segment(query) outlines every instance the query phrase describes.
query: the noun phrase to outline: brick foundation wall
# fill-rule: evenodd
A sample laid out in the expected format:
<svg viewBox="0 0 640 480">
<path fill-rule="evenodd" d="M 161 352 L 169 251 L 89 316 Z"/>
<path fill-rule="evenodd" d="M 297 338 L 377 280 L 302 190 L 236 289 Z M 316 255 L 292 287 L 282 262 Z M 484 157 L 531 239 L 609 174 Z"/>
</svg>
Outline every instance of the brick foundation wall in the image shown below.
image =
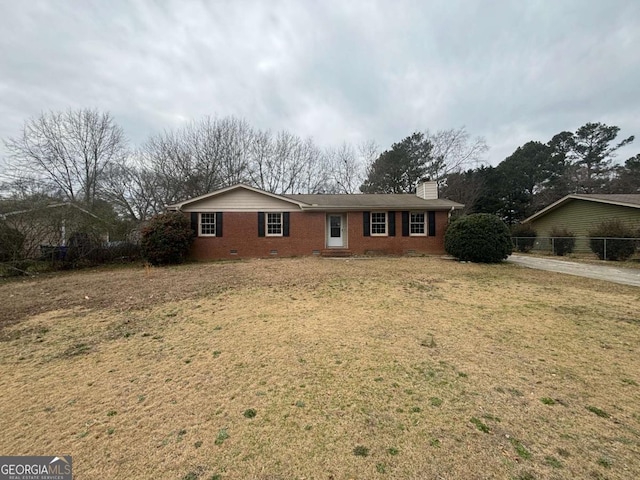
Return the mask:
<svg viewBox="0 0 640 480">
<path fill-rule="evenodd" d="M 223 237 L 197 237 L 192 247 L 191 257 L 196 260 L 203 260 L 284 256 L 307 256 L 326 249 L 326 214 L 322 212 L 290 212 L 290 237 L 258 237 L 258 227 L 257 212 L 224 212 Z M 347 249 L 357 256 L 369 253 L 400 255 L 411 253 L 436 254 L 444 254 L 444 233 L 448 219 L 448 211 L 436 211 L 436 236 L 402 236 L 402 224 L 401 211 L 396 213 L 396 237 L 363 236 L 363 212 L 349 212 L 345 214 L 347 221 Z"/>
</svg>

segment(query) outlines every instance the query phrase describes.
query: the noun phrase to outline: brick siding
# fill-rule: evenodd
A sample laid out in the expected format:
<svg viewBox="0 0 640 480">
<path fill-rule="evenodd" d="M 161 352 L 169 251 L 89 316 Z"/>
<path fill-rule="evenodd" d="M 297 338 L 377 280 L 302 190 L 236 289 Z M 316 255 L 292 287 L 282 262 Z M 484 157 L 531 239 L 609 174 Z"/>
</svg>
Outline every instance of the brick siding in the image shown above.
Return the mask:
<svg viewBox="0 0 640 480">
<path fill-rule="evenodd" d="M 192 247 L 191 258 L 198 260 L 284 256 L 282 257 L 312 255 L 326 249 L 326 212 L 290 212 L 290 235 L 286 237 L 258 237 L 258 227 L 257 212 L 224 212 L 223 237 L 197 237 Z M 347 248 L 352 254 L 361 255 L 372 253 L 380 254 L 401 255 L 409 253 L 440 254 L 444 253 L 444 233 L 448 218 L 448 211 L 439 211 L 435 212 L 436 236 L 402 236 L 402 219 L 400 210 L 396 212 L 396 236 L 363 236 L 363 213 L 359 211 L 345 213 L 347 220 Z"/>
</svg>

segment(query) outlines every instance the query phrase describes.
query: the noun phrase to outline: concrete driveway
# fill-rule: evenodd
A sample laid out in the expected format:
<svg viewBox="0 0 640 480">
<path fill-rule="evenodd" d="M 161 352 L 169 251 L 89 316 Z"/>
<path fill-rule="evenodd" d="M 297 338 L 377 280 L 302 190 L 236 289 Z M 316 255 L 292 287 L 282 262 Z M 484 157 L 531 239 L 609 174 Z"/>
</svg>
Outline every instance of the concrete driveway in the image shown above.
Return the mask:
<svg viewBox="0 0 640 480">
<path fill-rule="evenodd" d="M 627 285 L 640 287 L 640 269 L 619 268 L 614 266 L 609 266 L 579 263 L 568 261 L 518 255 L 511 255 L 507 260 L 507 262 L 531 268 L 602 280 Z"/>
</svg>

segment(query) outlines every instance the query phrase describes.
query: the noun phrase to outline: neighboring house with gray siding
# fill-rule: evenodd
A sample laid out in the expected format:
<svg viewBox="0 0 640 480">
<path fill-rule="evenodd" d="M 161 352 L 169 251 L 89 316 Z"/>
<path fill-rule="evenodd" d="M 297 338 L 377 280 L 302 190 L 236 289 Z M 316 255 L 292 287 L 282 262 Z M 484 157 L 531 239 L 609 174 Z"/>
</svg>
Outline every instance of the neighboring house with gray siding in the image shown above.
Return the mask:
<svg viewBox="0 0 640 480">
<path fill-rule="evenodd" d="M 551 232 L 554 228 L 570 230 L 578 237 L 587 237 L 590 231 L 606 220 L 619 220 L 635 230 L 640 229 L 640 194 L 572 194 L 566 196 L 524 220 L 522 224 L 529 224 L 537 233 L 538 238 L 551 236 Z M 586 240 L 578 238 L 576 248 L 581 250 L 589 248 Z"/>
</svg>

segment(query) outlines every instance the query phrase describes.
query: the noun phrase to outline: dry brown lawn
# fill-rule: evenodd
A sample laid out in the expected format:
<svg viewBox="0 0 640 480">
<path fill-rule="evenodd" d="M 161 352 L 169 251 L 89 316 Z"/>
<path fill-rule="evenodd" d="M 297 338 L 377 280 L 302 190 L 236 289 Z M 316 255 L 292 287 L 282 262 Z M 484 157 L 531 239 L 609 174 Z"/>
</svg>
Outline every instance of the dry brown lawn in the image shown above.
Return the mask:
<svg viewBox="0 0 640 480">
<path fill-rule="evenodd" d="M 543 479 L 564 478 L 627 479 L 640 477 L 640 289 L 505 265 L 462 264 L 437 258 L 382 258 L 353 261 L 307 258 L 200 264 L 161 269 L 119 268 L 52 275 L 0 283 L 3 326 L 0 330 L 0 454 L 73 455 L 75 478 L 260 479 Z"/>
</svg>

